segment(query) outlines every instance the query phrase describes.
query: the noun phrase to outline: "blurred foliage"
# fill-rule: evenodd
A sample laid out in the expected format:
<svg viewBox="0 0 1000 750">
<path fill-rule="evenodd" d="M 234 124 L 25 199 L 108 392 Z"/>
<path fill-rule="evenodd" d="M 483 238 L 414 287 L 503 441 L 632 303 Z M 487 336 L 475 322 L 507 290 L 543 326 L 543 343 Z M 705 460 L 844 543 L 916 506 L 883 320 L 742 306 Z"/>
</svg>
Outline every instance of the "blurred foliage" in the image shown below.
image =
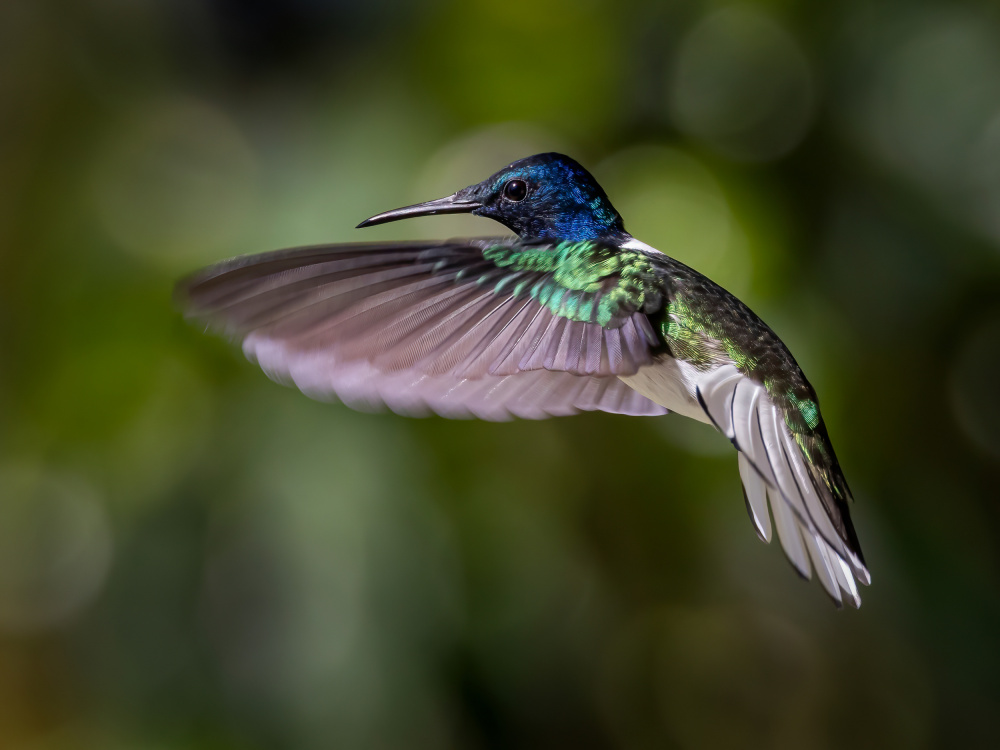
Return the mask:
<svg viewBox="0 0 1000 750">
<path fill-rule="evenodd" d="M 0 748 L 19 750 L 150 748 L 331 748 L 986 747 L 995 744 L 1000 694 L 1000 515 L 997 500 L 1000 427 L 1000 13 L 994 3 L 943 0 L 817 3 L 520 0 L 502 3 L 311 0 L 15 0 L 0 5 Z M 555 148 L 591 166 L 637 236 L 704 271 L 746 299 L 788 342 L 815 385 L 857 501 L 853 514 L 875 578 L 860 612 L 835 612 L 817 585 L 800 582 L 777 547 L 758 544 L 742 507 L 736 463 L 725 441 L 700 424 L 594 414 L 540 423 L 487 424 L 360 414 L 273 385 L 231 346 L 187 326 L 170 304 L 178 276 L 227 256 L 291 245 L 360 239 L 353 225 L 375 212 L 452 192 L 522 155 Z M 365 230 L 364 239 L 490 234 L 501 228 L 470 217 L 438 217 Z"/>
</svg>

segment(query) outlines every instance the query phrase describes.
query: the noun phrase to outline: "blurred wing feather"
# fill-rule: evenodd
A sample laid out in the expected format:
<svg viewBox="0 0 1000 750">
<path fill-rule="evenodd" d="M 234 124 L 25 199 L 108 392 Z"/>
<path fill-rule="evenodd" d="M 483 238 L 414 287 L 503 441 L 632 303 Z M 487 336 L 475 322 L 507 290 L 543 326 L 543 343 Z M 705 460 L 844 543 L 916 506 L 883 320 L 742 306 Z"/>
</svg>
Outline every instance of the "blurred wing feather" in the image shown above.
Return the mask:
<svg viewBox="0 0 1000 750">
<path fill-rule="evenodd" d="M 655 335 L 638 302 L 620 296 L 602 299 L 619 281 L 611 249 L 597 245 L 575 246 L 525 245 L 509 239 L 464 242 L 328 246 L 296 249 L 229 261 L 198 273 L 178 286 L 178 296 L 188 314 L 243 342 L 244 350 L 275 380 L 292 383 L 315 398 L 338 397 L 353 407 L 370 409 L 384 404 L 397 412 L 491 419 L 536 418 L 593 410 L 639 415 L 665 414 L 666 410 L 631 390 L 617 378 L 651 363 Z M 561 280 L 559 262 L 570 256 L 578 277 Z"/>
</svg>

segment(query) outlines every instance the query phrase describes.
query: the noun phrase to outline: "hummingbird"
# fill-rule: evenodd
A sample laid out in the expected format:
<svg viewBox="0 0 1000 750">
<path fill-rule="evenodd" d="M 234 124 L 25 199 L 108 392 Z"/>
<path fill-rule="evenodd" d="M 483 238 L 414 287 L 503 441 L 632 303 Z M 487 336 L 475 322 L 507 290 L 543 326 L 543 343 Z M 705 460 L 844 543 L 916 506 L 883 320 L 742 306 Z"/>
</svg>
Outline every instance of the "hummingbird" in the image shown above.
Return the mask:
<svg viewBox="0 0 1000 750">
<path fill-rule="evenodd" d="M 465 213 L 496 220 L 516 235 L 496 238 L 319 245 L 235 258 L 196 273 L 178 284 L 177 297 L 187 315 L 241 342 L 244 352 L 272 378 L 320 399 L 334 398 L 361 410 L 385 408 L 409 417 L 434 413 L 448 418 L 539 419 L 595 410 L 637 416 L 680 415 L 714 426 L 736 449 L 746 509 L 758 537 L 769 543 L 774 529 L 791 564 L 805 580 L 815 574 L 834 604 L 860 606 L 859 586 L 871 580 L 849 512 L 850 491 L 831 444 L 815 392 L 784 343 L 747 305 L 700 273 L 630 235 L 602 187 L 586 169 L 567 155 L 543 153 L 515 161 L 486 179 L 443 198 L 380 213 L 360 223 L 358 228 L 419 216 Z"/>
</svg>

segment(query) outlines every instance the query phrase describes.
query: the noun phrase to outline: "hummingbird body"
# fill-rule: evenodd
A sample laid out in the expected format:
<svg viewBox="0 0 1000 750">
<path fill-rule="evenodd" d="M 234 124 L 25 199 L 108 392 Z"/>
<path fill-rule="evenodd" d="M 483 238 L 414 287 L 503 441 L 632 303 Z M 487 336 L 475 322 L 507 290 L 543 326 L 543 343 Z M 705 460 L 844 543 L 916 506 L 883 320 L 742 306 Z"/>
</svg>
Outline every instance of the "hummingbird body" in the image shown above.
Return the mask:
<svg viewBox="0 0 1000 750">
<path fill-rule="evenodd" d="M 466 212 L 497 220 L 516 232 L 516 238 L 321 246 L 235 259 L 201 272 L 180 285 L 179 292 L 189 313 L 242 340 L 244 351 L 277 380 L 290 381 L 311 396 L 337 398 L 360 409 L 386 406 L 400 413 L 491 419 L 540 418 L 597 410 L 641 416 L 675 413 L 716 426 L 737 448 L 747 510 L 760 538 L 770 542 L 773 522 L 786 554 L 803 577 L 816 574 L 834 601 L 861 605 L 856 582 L 871 582 L 846 505 L 851 495 L 832 448 L 813 390 L 785 345 L 746 305 L 702 274 L 630 236 L 603 190 L 582 166 L 560 154 L 542 154 L 515 162 L 488 179 L 442 199 L 379 214 L 359 226 L 428 214 Z"/>
</svg>

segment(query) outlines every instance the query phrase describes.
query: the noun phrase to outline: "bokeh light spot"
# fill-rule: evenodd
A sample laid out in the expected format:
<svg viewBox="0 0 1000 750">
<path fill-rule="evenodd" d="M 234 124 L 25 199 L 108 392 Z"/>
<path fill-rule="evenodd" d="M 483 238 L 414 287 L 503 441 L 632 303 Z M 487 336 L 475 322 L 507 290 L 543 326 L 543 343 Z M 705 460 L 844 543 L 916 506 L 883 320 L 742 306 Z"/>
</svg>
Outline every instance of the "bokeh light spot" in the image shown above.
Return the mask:
<svg viewBox="0 0 1000 750">
<path fill-rule="evenodd" d="M 97 165 L 93 189 L 97 210 L 107 232 L 128 252 L 174 270 L 188 269 L 193 264 L 232 254 L 230 246 L 246 232 L 256 206 L 257 166 L 253 151 L 234 123 L 218 108 L 191 99 L 177 99 L 146 106 L 113 139 Z"/>
<path fill-rule="evenodd" d="M 610 198 L 623 217 L 627 230 L 639 239 L 693 267 L 737 294 L 748 289 L 751 266 L 745 235 L 733 216 L 721 187 L 710 171 L 694 158 L 677 149 L 649 146 L 643 146 L 620 152 L 601 164 L 596 171 Z"/>
<path fill-rule="evenodd" d="M 956 7 L 908 15 L 898 22 L 889 42 L 880 38 L 876 47 L 854 51 L 871 72 L 860 85 L 847 88 L 848 110 L 862 142 L 890 166 L 932 195 L 950 214 L 996 240 L 1000 237 L 997 216 L 1000 212 L 1000 126 L 1000 76 L 984 72 L 1000 70 L 1000 53 L 994 32 L 977 17 Z"/>
<path fill-rule="evenodd" d="M 78 612 L 94 598 L 104 582 L 112 557 L 112 537 L 106 513 L 93 489 L 79 479 L 62 477 L 30 462 L 0 466 L 0 625 L 0 629 L 23 633 L 59 625 Z"/>
<path fill-rule="evenodd" d="M 681 129 L 707 142 L 721 152 L 735 159 L 755 161 L 771 160 L 788 152 L 800 142 L 812 120 L 817 94 L 809 64 L 795 38 L 772 18 L 758 11 L 743 7 L 731 7 L 712 13 L 696 25 L 682 41 L 673 71 L 670 106 L 674 119 Z"/>
</svg>

